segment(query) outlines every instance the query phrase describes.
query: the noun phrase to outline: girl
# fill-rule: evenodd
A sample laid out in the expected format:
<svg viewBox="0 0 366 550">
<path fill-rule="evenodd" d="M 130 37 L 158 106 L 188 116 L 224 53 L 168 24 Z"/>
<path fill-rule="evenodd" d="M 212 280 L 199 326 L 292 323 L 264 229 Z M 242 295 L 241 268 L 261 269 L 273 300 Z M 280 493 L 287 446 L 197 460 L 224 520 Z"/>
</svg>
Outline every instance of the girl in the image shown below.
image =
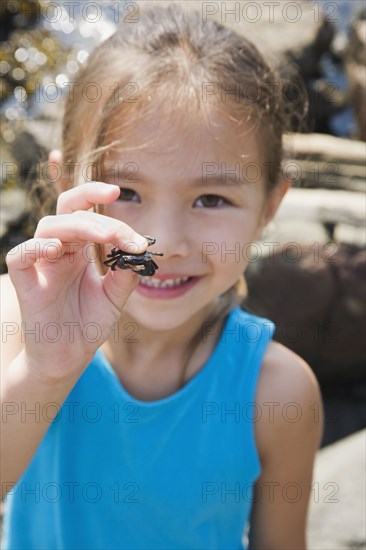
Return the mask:
<svg viewBox="0 0 366 550">
<path fill-rule="evenodd" d="M 41 218 L 33 238 L 8 253 L 9 277 L 3 279 L 3 318 L 9 334 L 3 348 L 3 407 L 2 486 L 7 504 L 4 533 L 4 549 L 222 549 L 303 550 L 313 462 L 321 434 L 320 390 L 310 369 L 295 353 L 272 341 L 274 323 L 240 310 L 240 282 L 250 257 L 248 245 L 259 238 L 289 187 L 280 175 L 281 141 L 284 125 L 284 109 L 274 74 L 250 42 L 216 22 L 203 23 L 199 14 L 173 7 L 148 9 L 135 24 L 126 25 L 94 52 L 69 95 L 63 125 L 63 158 L 55 151 L 50 158 L 59 178 L 56 214 Z M 140 276 L 130 270 L 102 266 L 112 247 L 135 254 L 154 251 L 163 253 L 154 276 Z M 91 85 L 99 90 L 98 101 L 91 101 Z M 156 237 L 156 245 L 150 249 L 145 235 Z M 254 166 L 260 177 L 245 177 Z M 87 176 L 92 166 L 93 181 Z"/>
</svg>

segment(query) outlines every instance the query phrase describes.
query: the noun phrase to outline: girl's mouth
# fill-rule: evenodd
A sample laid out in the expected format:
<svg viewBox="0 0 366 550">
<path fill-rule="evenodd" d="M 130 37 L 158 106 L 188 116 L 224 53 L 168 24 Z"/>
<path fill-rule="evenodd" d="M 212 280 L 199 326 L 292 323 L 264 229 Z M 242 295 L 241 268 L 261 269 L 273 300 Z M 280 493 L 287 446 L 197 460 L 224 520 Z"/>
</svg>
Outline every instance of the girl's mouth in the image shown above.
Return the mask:
<svg viewBox="0 0 366 550">
<path fill-rule="evenodd" d="M 162 279 L 151 277 L 141 277 L 139 284 L 136 288 L 136 291 L 145 296 L 151 298 L 174 298 L 183 294 L 192 288 L 198 281 L 200 277 L 186 277 L 172 278 L 166 278 Z"/>
<path fill-rule="evenodd" d="M 161 280 L 157 278 L 145 277 L 141 277 L 140 284 L 151 287 L 156 288 L 171 288 L 179 286 L 183 284 L 189 280 L 189 277 L 175 278 L 174 280 L 173 278 L 169 279 Z"/>
</svg>

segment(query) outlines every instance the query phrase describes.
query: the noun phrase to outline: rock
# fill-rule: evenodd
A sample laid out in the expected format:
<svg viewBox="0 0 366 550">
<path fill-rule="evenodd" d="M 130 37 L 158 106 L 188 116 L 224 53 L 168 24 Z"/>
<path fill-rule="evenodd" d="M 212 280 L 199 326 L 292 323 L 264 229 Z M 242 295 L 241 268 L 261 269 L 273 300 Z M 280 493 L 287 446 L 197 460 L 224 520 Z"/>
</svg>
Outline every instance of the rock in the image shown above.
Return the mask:
<svg viewBox="0 0 366 550">
<path fill-rule="evenodd" d="M 351 99 L 356 115 L 359 131 L 359 139 L 366 141 L 366 108 L 365 104 L 366 92 L 365 88 L 366 76 L 366 67 L 350 63 L 349 63 L 346 69 L 351 88 L 350 95 Z"/>
<path fill-rule="evenodd" d="M 0 220 L 1 218 L 0 229 L 0 238 L 4 237 L 8 228 L 10 223 L 17 220 L 21 217 L 25 210 L 25 206 L 26 194 L 24 190 L 18 189 L 13 189 L 15 190 L 3 191 L 1 193 L 1 213 Z"/>
<path fill-rule="evenodd" d="M 33 167 L 39 165 L 39 162 L 47 157 L 47 152 L 45 147 L 40 144 L 33 134 L 27 131 L 25 131 L 18 133 L 10 146 L 10 150 L 17 164 L 19 172 L 19 176 L 22 181 L 22 188 L 24 189 L 32 183 L 28 178 L 29 173 Z"/>
<path fill-rule="evenodd" d="M 354 22 L 351 29 L 349 42 L 345 54 L 345 62 L 346 72 L 350 85 L 350 98 L 355 111 L 359 130 L 359 138 L 366 142 L 366 107 L 365 103 L 366 95 L 366 59 L 365 55 L 366 41 L 366 8 L 358 16 Z"/>
<path fill-rule="evenodd" d="M 288 155 L 295 154 L 302 158 L 310 156 L 315 159 L 330 160 L 359 165 L 365 164 L 366 148 L 364 143 L 356 140 L 353 141 L 336 137 L 334 136 L 314 133 L 312 134 L 288 134 L 284 136 L 284 146 Z"/>
<path fill-rule="evenodd" d="M 360 192 L 364 194 L 366 190 L 366 145 L 361 141 L 353 141 L 332 136 L 313 133 L 315 134 L 287 134 L 284 138 L 284 148 L 285 160 L 283 164 L 283 172 L 297 187 L 335 189 L 341 189 Z"/>
<path fill-rule="evenodd" d="M 320 383 L 325 406 L 326 422 L 322 443 L 323 447 L 366 426 L 366 385 L 364 336 L 366 332 L 365 277 L 366 252 L 365 217 L 365 180 L 366 148 L 364 143 L 318 134 L 289 134 L 284 139 L 285 158 L 282 168 L 284 176 L 293 181 L 294 187 L 288 192 L 260 242 L 261 258 L 256 262 L 250 263 L 247 275 L 249 294 L 245 306 L 274 321 L 276 325 L 275 339 L 292 349 L 306 360 L 313 369 Z M 269 254 L 271 245 L 275 254 Z M 290 261 L 298 256 L 298 261 Z"/>
<path fill-rule="evenodd" d="M 324 407 L 325 423 L 321 446 L 325 447 L 349 435 L 366 427 L 366 380 L 343 384 L 323 384 L 321 388 Z"/>
<path fill-rule="evenodd" d="M 313 245 L 295 243 L 280 247 L 281 251 L 263 258 L 258 262 L 249 265 L 247 280 L 249 292 L 245 305 L 255 312 L 271 319 L 276 325 L 275 339 L 297 353 L 306 360 L 313 369 L 321 385 L 352 383 L 365 380 L 364 366 L 366 362 L 364 342 L 366 331 L 366 292 L 365 285 L 366 251 L 351 245 L 341 244 L 328 247 L 318 247 Z"/>
<path fill-rule="evenodd" d="M 325 18 L 322 18 L 313 41 L 301 49 L 293 48 L 286 52 L 286 57 L 290 62 L 295 64 L 300 77 L 304 81 L 306 90 L 305 94 L 304 105 L 308 102 L 308 108 L 304 119 L 299 127 L 294 126 L 294 130 L 305 132 L 316 132 L 331 133 L 330 126 L 330 119 L 345 108 L 347 99 L 344 91 L 337 87 L 328 79 L 324 73 L 322 62 L 324 55 L 330 52 L 336 31 L 333 23 Z"/>
<path fill-rule="evenodd" d="M 291 188 L 284 198 L 270 226 L 265 233 L 265 240 L 278 242 L 284 244 L 290 241 L 313 243 L 325 247 L 329 241 L 333 240 L 338 243 L 343 242 L 363 247 L 366 245 L 366 238 L 364 227 L 366 204 L 366 196 L 362 193 L 357 193 L 349 191 L 322 189 L 307 189 Z M 320 173 L 320 178 L 324 177 Z"/>
<path fill-rule="evenodd" d="M 196 9 L 201 13 L 204 22 L 215 20 L 225 24 L 237 32 L 242 33 L 250 39 L 254 39 L 257 47 L 262 51 L 271 56 L 274 63 L 278 63 L 278 55 L 287 51 L 295 49 L 299 51 L 315 41 L 323 21 L 323 15 L 315 13 L 308 1 L 302 0 L 291 3 L 270 2 L 266 3 L 258 2 L 249 2 L 245 0 L 240 0 L 233 2 L 206 2 L 194 0 L 188 2 L 159 0 L 159 5 L 177 4 L 187 9 Z M 141 3 L 141 9 L 149 8 L 150 2 Z M 298 31 L 301 25 L 301 32 Z"/>
<path fill-rule="evenodd" d="M 363 430 L 337 443 L 319 451 L 316 458 L 310 501 L 310 506 L 308 522 L 308 550 L 337 550 L 366 549 L 366 529 L 365 488 L 366 484 L 365 473 L 365 445 L 366 431 Z"/>
</svg>

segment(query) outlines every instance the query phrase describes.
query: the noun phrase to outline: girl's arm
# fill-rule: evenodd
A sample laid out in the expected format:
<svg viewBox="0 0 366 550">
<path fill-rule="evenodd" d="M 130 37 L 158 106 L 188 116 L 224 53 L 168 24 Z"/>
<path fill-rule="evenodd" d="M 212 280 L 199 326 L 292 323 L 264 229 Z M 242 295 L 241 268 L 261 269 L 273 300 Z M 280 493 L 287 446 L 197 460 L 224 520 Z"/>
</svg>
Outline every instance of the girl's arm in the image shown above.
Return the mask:
<svg viewBox="0 0 366 550">
<path fill-rule="evenodd" d="M 32 375 L 27 368 L 23 345 L 26 334 L 22 335 L 21 318 L 15 290 L 8 275 L 2 275 L 0 280 L 1 292 L 1 326 L 2 330 L 1 355 L 1 400 L 2 412 L 0 438 L 0 447 L 1 451 L 0 462 L 1 496 L 2 501 L 26 469 L 42 439 L 58 411 L 52 403 L 62 404 L 76 382 L 78 377 L 72 377 L 66 381 L 49 383 Z M 36 339 L 38 333 L 34 332 L 32 337 Z"/>
<path fill-rule="evenodd" d="M 6 258 L 10 276 L 3 279 L 2 327 L 1 388 L 2 420 L 1 433 L 1 488 L 3 497 L 18 480 L 31 460 L 44 435 L 58 411 L 57 407 L 47 405 L 55 402 L 60 407 L 100 346 L 109 338 L 114 323 L 119 321 L 124 304 L 138 282 L 138 276 L 130 271 L 110 270 L 103 278 L 85 251 L 88 243 L 95 242 L 108 247 L 109 243 L 123 249 L 134 243 L 134 251 L 142 253 L 148 245 L 146 240 L 123 222 L 89 211 L 93 204 L 110 204 L 120 195 L 119 187 L 91 181 L 60 194 L 57 207 L 57 215 L 44 217 L 38 225 L 34 238 L 11 250 Z M 84 328 L 89 323 L 98 323 L 101 338 L 96 342 L 84 338 Z"/>
<path fill-rule="evenodd" d="M 252 512 L 249 545 L 250 550 L 306 550 L 306 525 L 309 500 L 312 493 L 312 471 L 316 452 L 320 444 L 323 427 L 323 412 L 319 386 L 311 369 L 301 358 L 283 346 L 272 341 L 264 358 L 257 394 L 257 403 L 261 409 L 262 415 L 255 427 L 257 444 L 262 466 L 262 473 L 256 484 L 256 489 Z"/>
</svg>

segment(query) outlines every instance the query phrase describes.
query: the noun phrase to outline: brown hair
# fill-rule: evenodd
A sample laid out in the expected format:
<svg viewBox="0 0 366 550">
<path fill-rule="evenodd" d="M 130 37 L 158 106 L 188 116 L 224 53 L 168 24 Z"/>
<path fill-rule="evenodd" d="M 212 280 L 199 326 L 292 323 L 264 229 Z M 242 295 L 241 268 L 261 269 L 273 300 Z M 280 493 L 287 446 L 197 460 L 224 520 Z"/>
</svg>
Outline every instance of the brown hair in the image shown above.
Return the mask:
<svg viewBox="0 0 366 550">
<path fill-rule="evenodd" d="M 238 123 L 252 124 L 265 144 L 262 152 L 265 166 L 271 167 L 264 175 L 268 190 L 275 186 L 280 169 L 282 154 L 282 135 L 288 121 L 288 114 L 282 92 L 280 76 L 265 61 L 255 46 L 244 37 L 213 20 L 203 22 L 200 12 L 188 11 L 179 5 L 174 4 L 167 7 L 155 6 L 142 12 L 138 22 L 122 25 L 112 37 L 100 45 L 92 54 L 78 75 L 73 97 L 66 105 L 63 128 L 63 154 L 65 162 L 82 164 L 93 160 L 98 175 L 98 161 L 105 151 L 115 145 L 114 134 L 121 136 L 119 144 L 123 146 L 123 136 L 128 136 L 128 128 L 158 109 L 156 105 L 163 106 L 167 115 L 182 108 L 185 121 L 191 113 L 190 124 L 199 111 L 202 117 L 208 117 L 212 106 L 218 107 Z M 86 90 L 94 85 L 100 97 L 93 103 Z M 120 125 L 113 134 L 108 129 L 112 119 L 118 119 Z M 203 95 L 205 89 L 209 97 Z"/>
<path fill-rule="evenodd" d="M 255 129 L 259 145 L 266 144 L 262 148 L 263 165 L 271 168 L 263 174 L 268 192 L 276 186 L 281 168 L 282 150 L 282 137 L 289 120 L 288 106 L 282 93 L 283 81 L 264 59 L 255 46 L 243 36 L 213 20 L 203 22 L 201 14 L 174 4 L 167 7 L 156 6 L 142 11 L 138 23 L 123 24 L 113 36 L 99 46 L 90 56 L 86 64 L 79 73 L 73 95 L 66 104 L 63 128 L 63 158 L 65 163 L 75 163 L 74 181 L 81 182 L 82 167 L 89 163 L 93 168 L 95 179 L 101 179 L 100 171 L 104 154 L 113 147 L 128 147 L 129 128 L 162 106 L 167 114 L 181 110 L 189 125 L 200 113 L 200 120 L 209 118 L 210 109 L 218 108 L 239 125 L 247 129 L 248 125 Z M 246 286 L 243 279 L 224 295 L 225 299 L 221 300 L 217 318 L 221 318 L 244 298 Z M 210 85 L 219 92 L 209 95 L 208 101 L 201 95 L 205 85 Z M 100 96 L 94 103 L 86 91 L 93 86 Z M 118 129 L 114 123 L 118 120 Z"/>
</svg>

